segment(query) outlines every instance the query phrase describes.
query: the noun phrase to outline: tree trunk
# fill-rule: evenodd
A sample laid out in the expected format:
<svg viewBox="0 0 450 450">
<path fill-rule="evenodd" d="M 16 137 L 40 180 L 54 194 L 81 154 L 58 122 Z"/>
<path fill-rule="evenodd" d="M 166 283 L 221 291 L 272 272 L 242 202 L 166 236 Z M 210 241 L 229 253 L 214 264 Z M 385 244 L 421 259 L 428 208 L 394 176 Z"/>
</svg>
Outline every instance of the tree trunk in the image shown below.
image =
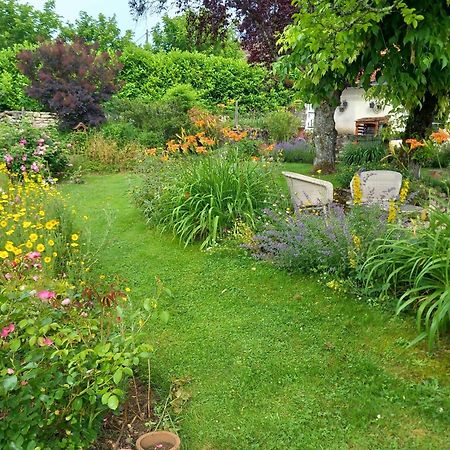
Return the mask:
<svg viewBox="0 0 450 450">
<path fill-rule="evenodd" d="M 328 170 L 333 170 L 335 165 L 335 157 L 337 137 L 337 132 L 335 128 L 335 119 L 334 121 L 335 105 L 329 101 L 324 101 L 315 109 L 314 128 L 314 138 L 315 152 L 314 167 L 321 168 Z"/>
<path fill-rule="evenodd" d="M 426 91 L 422 104 L 415 107 L 410 113 L 407 120 L 404 135 L 404 139 L 414 138 L 419 139 L 423 139 L 428 138 L 432 130 L 432 124 L 438 110 L 438 98 L 428 91 Z"/>
</svg>

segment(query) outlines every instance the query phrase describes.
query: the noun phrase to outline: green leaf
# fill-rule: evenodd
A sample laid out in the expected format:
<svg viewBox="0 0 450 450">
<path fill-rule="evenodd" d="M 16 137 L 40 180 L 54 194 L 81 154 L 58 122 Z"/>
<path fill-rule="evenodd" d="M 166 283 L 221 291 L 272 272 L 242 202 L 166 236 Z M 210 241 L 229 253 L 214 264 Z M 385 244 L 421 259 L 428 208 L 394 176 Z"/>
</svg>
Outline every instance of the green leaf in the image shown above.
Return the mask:
<svg viewBox="0 0 450 450">
<path fill-rule="evenodd" d="M 18 379 L 16 375 L 11 375 L 13 376 L 6 377 L 3 381 L 3 388 L 7 391 L 9 391 L 15 388 L 16 384 L 17 386 Z"/>
<path fill-rule="evenodd" d="M 109 408 L 113 410 L 116 410 L 119 404 L 119 400 L 117 396 L 115 395 L 111 395 L 109 398 L 107 403 Z"/>
<path fill-rule="evenodd" d="M 111 394 L 108 392 L 104 393 L 101 398 L 101 402 L 104 406 L 105 405 L 108 403 L 108 400 Z"/>
<path fill-rule="evenodd" d="M 19 338 L 17 338 L 10 341 L 10 347 L 11 351 L 15 352 L 20 348 L 21 344 L 21 342 Z"/>
<path fill-rule="evenodd" d="M 120 368 L 116 370 L 113 376 L 113 380 L 115 384 L 119 384 L 122 379 L 123 375 L 123 370 Z"/>
<path fill-rule="evenodd" d="M 170 316 L 170 315 L 168 311 L 162 311 L 159 315 L 160 320 L 164 323 L 168 323 Z"/>
</svg>

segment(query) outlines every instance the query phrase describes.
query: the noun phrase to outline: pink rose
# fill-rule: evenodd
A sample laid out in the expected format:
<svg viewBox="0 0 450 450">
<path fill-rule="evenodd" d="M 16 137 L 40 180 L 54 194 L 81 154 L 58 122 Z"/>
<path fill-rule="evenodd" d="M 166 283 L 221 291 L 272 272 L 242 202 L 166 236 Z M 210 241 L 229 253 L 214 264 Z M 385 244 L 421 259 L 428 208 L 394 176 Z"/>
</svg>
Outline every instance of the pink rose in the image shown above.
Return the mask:
<svg viewBox="0 0 450 450">
<path fill-rule="evenodd" d="M 14 332 L 15 328 L 15 326 L 12 322 L 11 324 L 3 328 L 0 334 L 0 335 L 2 338 L 6 338 L 10 333 Z"/>
<path fill-rule="evenodd" d="M 50 339 L 48 338 L 43 338 L 42 343 L 42 345 L 49 346 L 51 346 L 53 343 L 54 342 Z"/>
<path fill-rule="evenodd" d="M 6 154 L 4 157 L 5 160 L 7 164 L 10 164 L 14 159 L 14 157 L 9 154 Z"/>
<path fill-rule="evenodd" d="M 64 306 L 66 306 L 70 304 L 71 302 L 70 298 L 66 298 L 60 303 Z"/>
</svg>

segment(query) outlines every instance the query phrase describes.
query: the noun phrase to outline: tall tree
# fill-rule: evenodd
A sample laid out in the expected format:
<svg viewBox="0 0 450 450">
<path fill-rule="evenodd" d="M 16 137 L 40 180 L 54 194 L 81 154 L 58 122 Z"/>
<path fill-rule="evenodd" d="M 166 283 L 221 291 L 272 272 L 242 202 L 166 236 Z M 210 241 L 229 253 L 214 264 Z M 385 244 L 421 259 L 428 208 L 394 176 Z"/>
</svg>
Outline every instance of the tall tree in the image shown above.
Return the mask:
<svg viewBox="0 0 450 450">
<path fill-rule="evenodd" d="M 403 106 L 409 114 L 406 129 L 407 136 L 426 137 L 436 114 L 448 111 L 450 78 L 450 31 L 450 0 L 307 0 L 293 0 L 299 9 L 292 25 L 283 36 L 282 43 L 288 54 L 283 60 L 296 76 L 298 88 L 303 89 L 305 96 L 318 100 L 317 96 L 322 95 L 322 101 L 326 98 L 322 86 L 335 77 L 339 77 L 343 85 L 354 80 L 355 68 L 360 71 L 361 85 L 375 96 L 379 96 L 397 107 Z M 376 86 L 372 85 L 374 72 L 377 79 Z"/>
<path fill-rule="evenodd" d="M 21 3 L 17 0 L 0 1 L 0 48 L 7 48 L 16 44 L 29 43 L 34 43 L 40 40 L 49 40 L 59 28 L 61 24 L 60 18 L 55 11 L 55 0 L 47 0 L 44 5 L 42 10 L 36 9 L 30 5 Z"/>
<path fill-rule="evenodd" d="M 105 51 L 109 50 L 118 51 L 123 50 L 124 47 L 132 42 L 133 33 L 128 29 L 123 35 L 117 23 L 116 16 L 108 17 L 103 14 L 99 14 L 97 18 L 90 16 L 87 12 L 81 11 L 77 20 L 73 23 L 68 23 L 61 28 L 60 37 L 68 42 L 74 42 L 78 37 L 82 37 L 85 42 L 91 44 L 97 43 L 101 51 Z"/>
<path fill-rule="evenodd" d="M 172 2 L 168 0 L 130 0 L 129 4 L 132 11 L 138 16 L 142 15 L 149 10 L 160 10 L 165 8 L 169 5 L 175 5 L 181 10 L 190 12 L 189 19 L 196 29 L 198 33 L 215 37 L 220 36 L 233 25 L 237 28 L 243 49 L 247 52 L 249 61 L 254 62 L 270 64 L 278 58 L 277 46 L 277 40 L 286 26 L 291 22 L 295 9 L 292 5 L 290 0 L 279 0 L 275 2 L 267 0 L 176 0 Z"/>
<path fill-rule="evenodd" d="M 190 52 L 197 51 L 202 53 L 235 58 L 243 58 L 244 54 L 237 39 L 236 33 L 230 28 L 226 30 L 222 39 L 212 36 L 207 33 L 198 33 L 200 32 L 190 20 L 189 11 L 174 17 L 169 17 L 166 13 L 162 18 L 162 22 L 152 28 L 152 42 L 151 47 L 153 51 L 157 52 L 161 51 L 166 52 L 173 50 L 188 51 Z"/>
</svg>

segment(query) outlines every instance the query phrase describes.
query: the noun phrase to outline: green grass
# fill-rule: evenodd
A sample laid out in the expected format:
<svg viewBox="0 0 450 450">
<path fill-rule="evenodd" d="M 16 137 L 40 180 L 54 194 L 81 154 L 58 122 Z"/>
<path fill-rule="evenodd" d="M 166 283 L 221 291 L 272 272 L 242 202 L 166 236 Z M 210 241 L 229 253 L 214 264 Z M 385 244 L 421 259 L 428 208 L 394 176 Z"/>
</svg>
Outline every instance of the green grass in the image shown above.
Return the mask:
<svg viewBox="0 0 450 450">
<path fill-rule="evenodd" d="M 351 297 L 331 291 L 315 279 L 289 275 L 244 256 L 223 252 L 209 254 L 200 252 L 197 246 L 184 248 L 169 236 L 162 236 L 147 227 L 143 218 L 131 203 L 127 191 L 137 180 L 126 175 L 89 176 L 85 185 L 63 185 L 63 190 L 69 193 L 80 215 L 88 214 L 91 232 L 100 242 L 108 228 L 107 243 L 99 254 L 100 272 L 112 274 L 119 273 L 128 280 L 135 299 L 145 298 L 153 288 L 156 275 L 173 291 L 173 298 L 162 300 L 161 308 L 169 310 L 171 317 L 167 324 L 159 322 L 148 328 L 148 342 L 154 344 L 152 381 L 161 389 L 168 389 L 170 377 L 191 376 L 192 399 L 181 415 L 180 433 L 185 450 L 278 449 L 448 449 L 450 440 L 448 360 L 444 352 L 429 357 L 423 348 L 406 349 L 405 344 L 416 335 L 412 317 L 400 319 Z"/>
</svg>

